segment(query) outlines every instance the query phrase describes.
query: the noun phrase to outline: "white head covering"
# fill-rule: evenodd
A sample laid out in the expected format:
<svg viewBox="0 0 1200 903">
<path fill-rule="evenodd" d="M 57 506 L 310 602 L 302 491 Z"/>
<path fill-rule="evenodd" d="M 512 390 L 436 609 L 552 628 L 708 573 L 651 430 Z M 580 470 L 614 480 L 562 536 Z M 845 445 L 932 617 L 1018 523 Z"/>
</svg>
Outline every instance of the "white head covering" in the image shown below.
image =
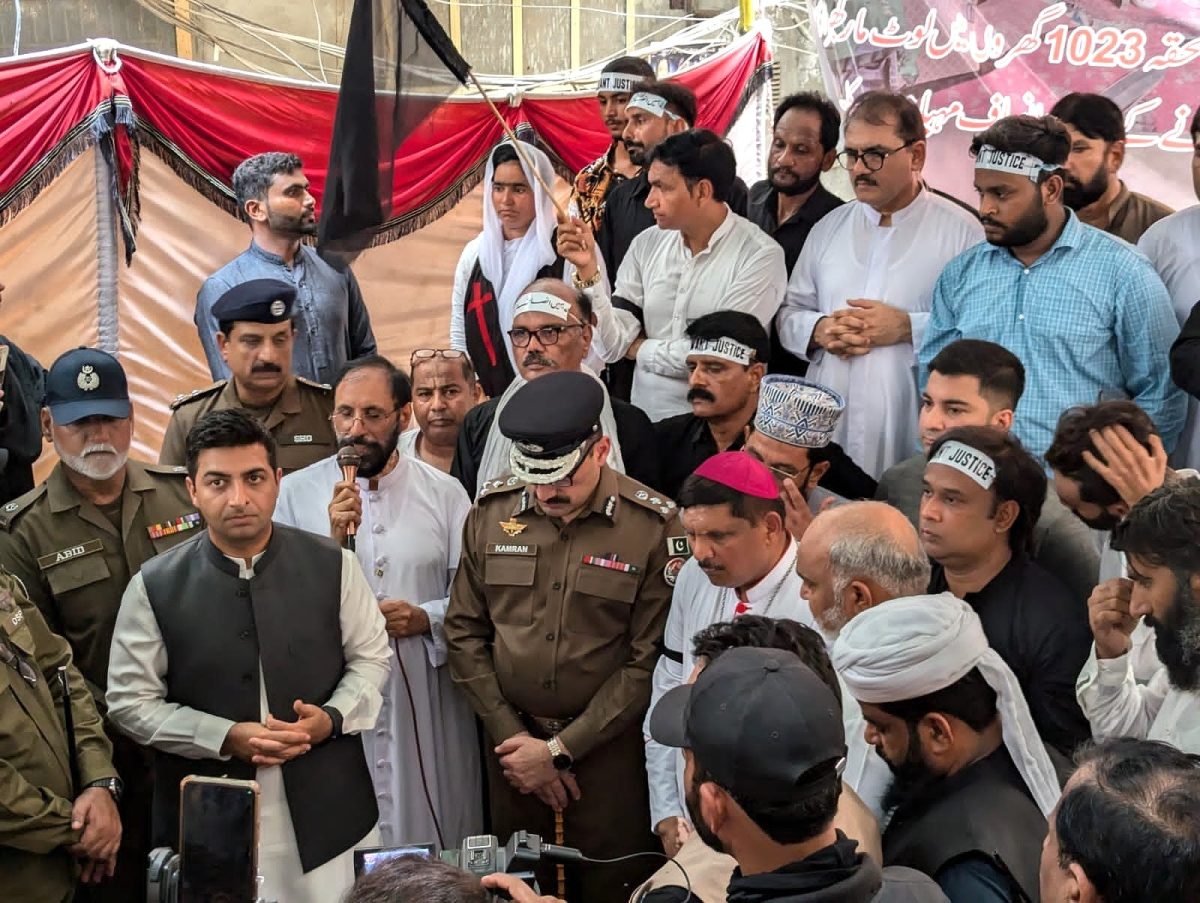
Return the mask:
<svg viewBox="0 0 1200 903">
<path fill-rule="evenodd" d="M 513 241 L 515 248 L 509 248 L 506 267 L 506 245 L 501 224 L 493 203 L 491 188 L 494 176 L 493 151 L 488 154 L 484 183 L 483 229 L 478 248 L 480 269 L 496 291 L 499 326 L 505 332 L 511 328 L 515 303 L 521 292 L 536 279 L 539 271 L 555 261 L 557 254 L 553 240 L 557 219 L 553 200 L 531 172 L 524 159 L 517 158 L 535 199 L 535 219 L 524 236 Z M 535 167 L 546 185 L 553 185 L 555 174 L 550 161 L 544 152 L 527 142 L 520 141 L 520 150 Z M 506 340 L 505 345 L 511 359 L 512 353 Z"/>
<path fill-rule="evenodd" d="M 978 616 L 968 604 L 949 593 L 894 599 L 856 615 L 843 629 L 832 650 L 832 664 L 858 702 L 875 704 L 905 701 L 943 690 L 977 667 L 997 695 L 1004 743 L 1040 809 L 1049 815 L 1061 793 L 1053 766 L 1036 729 L 1016 676 L 995 651 L 990 648 Z"/>
</svg>

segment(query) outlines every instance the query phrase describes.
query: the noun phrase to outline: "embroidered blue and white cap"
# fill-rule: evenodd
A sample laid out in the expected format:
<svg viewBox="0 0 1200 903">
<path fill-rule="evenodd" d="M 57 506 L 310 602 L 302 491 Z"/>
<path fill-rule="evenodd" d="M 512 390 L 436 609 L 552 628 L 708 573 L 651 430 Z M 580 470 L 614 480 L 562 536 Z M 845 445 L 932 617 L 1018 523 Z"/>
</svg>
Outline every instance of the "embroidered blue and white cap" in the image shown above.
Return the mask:
<svg viewBox="0 0 1200 903">
<path fill-rule="evenodd" d="M 768 437 L 790 445 L 808 448 L 820 448 L 828 445 L 845 408 L 845 401 L 841 396 L 826 387 L 790 375 L 768 375 L 762 380 L 754 429 Z"/>
</svg>

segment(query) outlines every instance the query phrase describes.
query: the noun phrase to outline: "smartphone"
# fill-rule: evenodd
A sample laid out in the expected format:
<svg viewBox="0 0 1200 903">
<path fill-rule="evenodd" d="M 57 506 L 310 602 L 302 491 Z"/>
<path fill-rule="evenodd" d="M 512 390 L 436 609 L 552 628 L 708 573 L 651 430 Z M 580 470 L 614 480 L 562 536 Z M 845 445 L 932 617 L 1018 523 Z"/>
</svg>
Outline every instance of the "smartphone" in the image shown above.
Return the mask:
<svg viewBox="0 0 1200 903">
<path fill-rule="evenodd" d="M 181 866 L 179 903 L 254 903 L 258 895 L 257 872 L 259 785 L 254 781 L 189 776 L 181 782 L 181 813 L 180 840 Z"/>
<path fill-rule="evenodd" d="M 354 864 L 356 877 L 367 873 L 382 864 L 396 858 L 408 856 L 418 856 L 426 858 L 435 858 L 437 853 L 434 843 L 426 843 L 392 847 L 377 847 L 356 849 L 354 855 Z"/>
</svg>

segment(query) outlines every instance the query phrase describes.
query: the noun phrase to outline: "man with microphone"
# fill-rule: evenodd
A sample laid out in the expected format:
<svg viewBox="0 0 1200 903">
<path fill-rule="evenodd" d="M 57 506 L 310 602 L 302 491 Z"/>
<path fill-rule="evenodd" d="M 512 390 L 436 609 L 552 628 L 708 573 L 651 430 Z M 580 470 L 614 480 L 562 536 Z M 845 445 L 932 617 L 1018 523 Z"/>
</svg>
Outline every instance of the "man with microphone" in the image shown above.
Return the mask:
<svg viewBox="0 0 1200 903">
<path fill-rule="evenodd" d="M 448 676 L 442 626 L 450 585 L 459 563 L 462 528 L 471 504 L 460 483 L 432 466 L 398 452 L 399 437 L 411 418 L 411 388 L 407 376 L 384 357 L 372 355 L 347 364 L 335 384 L 333 419 L 339 452 L 284 478 L 275 520 L 330 537 L 355 551 L 386 621 L 392 664 L 379 722 L 363 735 L 380 813 L 381 842 L 388 846 L 437 840 L 443 847 L 453 847 L 464 837 L 482 831 L 480 765 L 472 710 Z"/>
</svg>

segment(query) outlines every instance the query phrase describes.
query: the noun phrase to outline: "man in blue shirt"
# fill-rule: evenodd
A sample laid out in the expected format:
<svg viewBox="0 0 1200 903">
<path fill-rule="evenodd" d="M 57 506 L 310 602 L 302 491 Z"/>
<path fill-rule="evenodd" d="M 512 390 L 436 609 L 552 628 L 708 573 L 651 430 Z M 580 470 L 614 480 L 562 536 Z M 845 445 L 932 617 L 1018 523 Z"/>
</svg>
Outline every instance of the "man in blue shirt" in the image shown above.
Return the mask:
<svg viewBox="0 0 1200 903">
<path fill-rule="evenodd" d="M 219 325 L 210 311 L 217 300 L 234 286 L 256 279 L 279 279 L 296 286 L 293 314 L 295 329 L 292 372 L 299 377 L 323 384 L 332 384 L 346 362 L 377 352 L 369 317 L 358 283 L 349 268 L 339 271 L 319 257 L 314 248 L 301 242 L 318 231 L 315 205 L 299 156 L 271 151 L 251 157 L 238 165 L 232 178 L 240 216 L 251 225 L 251 246 L 208 278 L 198 294 L 194 320 L 214 380 L 228 379 L 231 375 L 215 340 Z"/>
<path fill-rule="evenodd" d="M 1102 397 L 1129 397 L 1153 418 L 1169 450 L 1182 429 L 1187 399 L 1171 384 L 1167 354 L 1178 330 L 1167 291 L 1148 260 L 1131 246 L 1079 221 L 1063 203 L 1063 167 L 1070 149 L 1069 135 L 1058 119 L 1023 115 L 1004 118 L 972 141 L 971 153 L 976 157 L 975 186 L 980 195 L 980 216 L 987 240 L 964 252 L 947 264 L 935 287 L 930 322 L 919 354 L 923 373 L 942 347 L 962 337 L 994 341 L 1013 352 L 1028 371 L 1027 389 L 1016 410 L 1012 429 L 1028 450 L 1040 457 L 1049 446 L 1059 414 L 1074 404 L 1093 404 Z"/>
</svg>

